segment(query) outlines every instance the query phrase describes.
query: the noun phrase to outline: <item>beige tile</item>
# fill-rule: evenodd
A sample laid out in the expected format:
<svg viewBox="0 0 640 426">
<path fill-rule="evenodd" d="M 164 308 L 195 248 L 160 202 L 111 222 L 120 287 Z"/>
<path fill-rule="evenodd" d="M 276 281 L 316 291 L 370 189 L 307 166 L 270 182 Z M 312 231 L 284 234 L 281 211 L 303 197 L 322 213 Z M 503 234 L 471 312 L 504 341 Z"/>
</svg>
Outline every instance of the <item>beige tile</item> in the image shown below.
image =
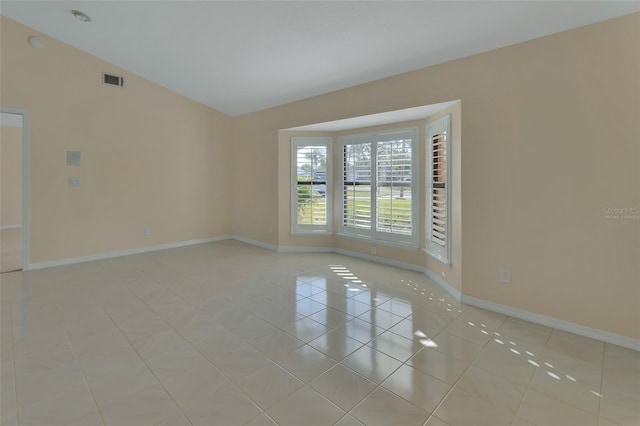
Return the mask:
<svg viewBox="0 0 640 426">
<path fill-rule="evenodd" d="M 17 425 L 17 412 L 13 363 L 7 360 L 3 357 L 0 366 L 0 424 L 5 425 Z"/>
<path fill-rule="evenodd" d="M 489 330 L 497 330 L 502 326 L 507 319 L 507 317 L 501 314 L 474 307 L 468 307 L 458 318 L 458 320 L 472 323 L 478 327 Z"/>
<path fill-rule="evenodd" d="M 374 308 L 357 317 L 358 318 L 385 329 L 389 329 L 398 323 L 403 320 L 403 317 L 378 308 Z"/>
<path fill-rule="evenodd" d="M 622 426 L 618 423 L 616 423 L 610 420 L 600 417 L 598 419 L 598 426 Z"/>
<path fill-rule="evenodd" d="M 362 375 L 368 379 L 376 383 L 381 383 L 403 364 L 401 362 L 387 355 L 368 346 L 364 346 L 343 360 L 342 364 Z"/>
<path fill-rule="evenodd" d="M 302 299 L 295 302 L 295 308 L 297 313 L 301 315 L 306 317 L 318 312 L 328 307 L 325 304 L 317 302 L 307 297 Z"/>
<path fill-rule="evenodd" d="M 211 365 L 209 361 L 197 351 L 192 348 L 181 348 L 169 352 L 165 351 L 160 354 L 151 356 L 144 361 L 155 376 L 162 381 L 196 367 L 205 367 Z"/>
<path fill-rule="evenodd" d="M 342 365 L 338 364 L 309 383 L 312 388 L 319 392 L 336 405 L 346 411 L 350 410 L 375 388 L 376 384 L 363 377 Z"/>
<path fill-rule="evenodd" d="M 286 356 L 300 347 L 304 345 L 304 342 L 280 330 L 276 330 L 262 337 L 249 341 L 249 344 L 272 360 L 276 361 Z"/>
<path fill-rule="evenodd" d="M 599 387 L 595 387 L 576 381 L 570 379 L 559 370 L 541 367 L 536 370 L 530 384 L 531 389 L 587 412 L 597 414 L 600 402 L 599 391 Z"/>
<path fill-rule="evenodd" d="M 281 359 L 277 361 L 280 366 L 304 382 L 311 380 L 324 372 L 336 364 L 334 360 L 317 350 L 308 345 L 304 345 Z"/>
<path fill-rule="evenodd" d="M 521 341 L 544 347 L 546 344 L 551 334 L 552 330 L 551 328 L 526 321 L 509 317 L 497 331 L 502 334 L 504 334 L 517 339 Z"/>
<path fill-rule="evenodd" d="M 473 361 L 481 351 L 483 347 L 480 345 L 448 333 L 441 333 L 429 341 L 423 342 L 425 347 L 454 357 L 466 361 Z"/>
<path fill-rule="evenodd" d="M 567 426 L 571 425 L 590 426 L 597 426 L 598 419 L 596 415 L 580 410 L 559 401 L 555 398 L 549 397 L 532 390 L 528 390 L 523 400 L 513 423 L 514 426 Z"/>
<path fill-rule="evenodd" d="M 369 342 L 384 332 L 385 329 L 358 318 L 355 318 L 345 324 L 334 329 L 336 331 L 342 334 L 358 341 L 364 344 Z"/>
<path fill-rule="evenodd" d="M 434 413 L 438 418 L 455 425 L 471 425 L 478 424 L 509 425 L 516 412 L 525 390 L 525 386 L 520 386 L 497 375 L 472 366 L 454 387 L 452 391 Z"/>
<path fill-rule="evenodd" d="M 447 333 L 480 345 L 484 345 L 491 339 L 494 334 L 494 330 L 489 329 L 473 322 L 458 318 L 442 330 L 442 333 Z"/>
<path fill-rule="evenodd" d="M 460 359 L 437 351 L 427 346 L 407 361 L 407 364 L 441 380 L 449 384 L 453 385 L 468 367 L 472 361 Z"/>
<path fill-rule="evenodd" d="M 124 368 L 133 368 L 141 365 L 142 360 L 132 347 L 121 349 L 116 348 L 110 351 L 88 352 L 78 357 L 78 360 L 83 372 L 87 379 L 94 379 L 117 372 Z"/>
<path fill-rule="evenodd" d="M 278 403 L 266 412 L 268 415 L 275 420 L 278 425 L 283 426 L 323 426 L 335 424 L 345 413 L 345 412 L 333 404 L 317 392 L 306 386 L 301 388 Z"/>
<path fill-rule="evenodd" d="M 47 425 L 48 426 L 67 425 L 77 421 L 95 413 L 95 406 L 85 384 L 76 387 L 61 389 L 41 397 L 38 401 L 28 404 L 22 405 L 20 397 L 18 395 L 18 417 L 20 421 L 20 425 L 35 426 Z"/>
<path fill-rule="evenodd" d="M 184 417 L 176 405 L 160 385 L 153 387 L 129 396 L 105 407 L 101 409 L 102 417 L 106 425 L 110 425 L 119 426 L 128 424 L 135 425 L 154 425 L 166 423 L 170 420 L 172 425 L 189 425 L 188 421 Z"/>
<path fill-rule="evenodd" d="M 356 317 L 363 314 L 371 309 L 370 304 L 361 302 L 352 298 L 348 298 L 338 302 L 331 305 L 331 307 L 338 310 L 346 313 L 352 316 Z"/>
<path fill-rule="evenodd" d="M 592 364 L 592 363 L 547 349 L 544 353 L 541 359 L 541 368 L 544 368 L 570 381 L 576 381 L 588 385 L 594 389 L 599 391 L 602 381 L 603 370 L 601 365 Z"/>
<path fill-rule="evenodd" d="M 261 408 L 265 410 L 292 393 L 297 389 L 303 386 L 303 382 L 299 380 L 276 364 L 271 363 L 245 376 L 237 382 L 240 389 L 246 394 Z"/>
<path fill-rule="evenodd" d="M 404 400 L 383 388 L 378 388 L 360 403 L 350 414 L 367 426 L 379 426 L 398 425 L 408 426 L 415 425 L 423 425 L 429 416 L 428 413 Z"/>
<path fill-rule="evenodd" d="M 187 416 L 193 415 L 201 415 L 203 412 L 211 414 L 204 406 L 211 402 L 214 394 L 219 390 L 229 385 L 229 380 L 222 375 L 218 370 L 211 366 L 198 366 L 179 374 L 175 375 L 161 382 L 163 386 L 173 399 Z"/>
<path fill-rule="evenodd" d="M 96 402 L 100 408 L 104 407 L 138 392 L 152 387 L 158 385 L 158 381 L 144 364 L 141 362 L 136 365 L 113 369 L 109 374 L 91 378 L 87 377 L 88 383 Z"/>
<path fill-rule="evenodd" d="M 640 372 L 609 369 L 605 369 L 603 376 L 603 387 L 602 385 L 603 392 L 609 391 L 634 398 L 640 398 Z"/>
<path fill-rule="evenodd" d="M 420 307 L 414 307 L 412 303 L 407 301 L 393 298 L 385 302 L 378 305 L 377 308 L 383 310 L 387 311 L 400 316 L 404 318 L 408 316 L 414 312 L 414 310 L 418 310 Z"/>
<path fill-rule="evenodd" d="M 362 426 L 364 425 L 353 417 L 347 414 L 334 425 L 337 426 Z"/>
<path fill-rule="evenodd" d="M 34 424 L 81 426 L 104 424 L 92 399 L 93 395 L 108 424 L 122 423 L 117 416 L 136 418 L 136 423 L 172 426 L 178 424 L 277 424 L 336 424 L 345 425 L 384 422 L 384 414 L 366 422 L 351 415 L 357 411 L 362 417 L 367 405 L 379 410 L 373 395 L 388 395 L 387 405 L 417 411 L 424 422 L 432 409 L 439 408 L 426 425 L 482 424 L 487 418 L 493 424 L 509 423 L 509 415 L 517 415 L 513 425 L 612 425 L 640 424 L 640 353 L 628 349 L 460 304 L 420 274 L 333 254 L 279 254 L 231 241 L 3 276 L 0 312 L 0 389 L 3 425 Z M 530 386 L 518 412 L 512 406 L 526 385 Z M 363 282 L 355 285 L 338 272 L 356 275 Z M 264 414 L 256 403 L 269 407 L 271 400 L 279 400 Z M 290 383 L 303 387 L 287 390 Z"/>
<path fill-rule="evenodd" d="M 262 354 L 245 343 L 240 346 L 232 348 L 226 348 L 218 347 L 220 350 L 216 352 L 214 357 L 210 352 L 202 352 L 219 370 L 232 380 L 236 381 L 258 369 L 272 362 L 269 358 Z"/>
<path fill-rule="evenodd" d="M 497 374 L 510 381 L 526 387 L 534 374 L 536 367 L 530 363 L 509 352 L 496 350 L 487 346 L 474 361 L 473 365 L 484 370 Z"/>
<path fill-rule="evenodd" d="M 431 413 L 450 390 L 451 386 L 408 365 L 403 365 L 383 382 L 382 386 L 426 411 L 426 412 Z"/>
<path fill-rule="evenodd" d="M 527 362 L 534 361 L 539 364 L 543 354 L 547 349 L 543 346 L 538 345 L 524 341 L 503 332 L 497 331 L 491 337 L 486 346 L 487 347 L 497 351 L 501 351 Z"/>
<path fill-rule="evenodd" d="M 336 331 L 332 331 L 321 336 L 316 339 L 309 342 L 310 346 L 322 352 L 337 361 L 341 360 L 362 346 L 363 344 L 356 340 L 346 336 Z"/>
<path fill-rule="evenodd" d="M 355 317 L 340 310 L 330 307 L 327 308 L 322 310 L 309 316 L 312 319 L 326 326 L 331 329 L 335 328 L 344 324 Z"/>
<path fill-rule="evenodd" d="M 121 331 L 134 346 L 141 341 L 155 334 L 169 330 L 172 327 L 160 317 L 156 315 L 153 317 L 146 318 L 139 320 L 134 320 L 130 322 L 126 322 L 118 325 Z"/>
<path fill-rule="evenodd" d="M 278 426 L 267 414 L 263 413 L 253 419 L 253 420 L 246 424 L 246 426 Z"/>
<path fill-rule="evenodd" d="M 600 416 L 624 426 L 631 425 L 636 425 L 640 424 L 640 396 L 633 398 L 612 392 L 605 392 L 603 395 L 600 406 Z"/>
<path fill-rule="evenodd" d="M 228 385 L 211 393 L 207 393 L 208 398 L 205 400 L 199 400 L 198 403 L 190 403 L 185 406 L 184 410 L 187 415 L 190 422 L 195 426 L 209 426 L 213 425 L 238 426 L 244 425 L 260 414 L 261 410 L 245 395 L 234 386 Z"/>
<path fill-rule="evenodd" d="M 288 326 L 281 328 L 286 332 L 290 334 L 303 342 L 308 343 L 332 330 L 327 327 L 309 318 L 303 318 Z"/>
<path fill-rule="evenodd" d="M 96 411 L 80 419 L 68 424 L 67 426 L 104 426 L 104 423 L 100 415 Z M 168 426 L 170 425 L 165 425 Z"/>
<path fill-rule="evenodd" d="M 431 416 L 425 424 L 424 426 L 451 426 L 449 425 L 440 419 L 435 416 Z"/>
<path fill-rule="evenodd" d="M 81 369 L 75 360 L 69 361 L 62 361 L 38 359 L 37 361 L 32 360 L 27 363 L 16 363 L 15 368 L 15 389 L 17 397 L 17 403 L 20 405 L 29 405 L 58 392 L 70 389 L 78 389 L 86 385 Z"/>
<path fill-rule="evenodd" d="M 423 346 L 418 339 L 411 340 L 403 337 L 390 331 L 386 331 L 367 344 L 367 345 L 396 359 L 402 362 L 404 362 L 424 347 Z"/>
<path fill-rule="evenodd" d="M 256 339 L 276 330 L 275 327 L 264 320 L 252 314 L 250 314 L 238 321 L 232 321 L 224 325 L 230 330 L 239 336 L 244 339 Z"/>
<path fill-rule="evenodd" d="M 432 338 L 448 325 L 450 324 L 452 320 L 435 312 L 431 311 L 426 308 L 422 308 L 422 309 L 415 311 L 405 319 L 390 329 L 390 330 L 407 338 L 412 338 L 416 336 L 423 336 L 427 338 Z"/>
<path fill-rule="evenodd" d="M 602 365 L 604 358 L 604 343 L 596 340 L 557 330 L 554 330 L 551 335 L 547 343 L 548 348 L 556 352 L 586 361 L 598 365 Z"/>
</svg>

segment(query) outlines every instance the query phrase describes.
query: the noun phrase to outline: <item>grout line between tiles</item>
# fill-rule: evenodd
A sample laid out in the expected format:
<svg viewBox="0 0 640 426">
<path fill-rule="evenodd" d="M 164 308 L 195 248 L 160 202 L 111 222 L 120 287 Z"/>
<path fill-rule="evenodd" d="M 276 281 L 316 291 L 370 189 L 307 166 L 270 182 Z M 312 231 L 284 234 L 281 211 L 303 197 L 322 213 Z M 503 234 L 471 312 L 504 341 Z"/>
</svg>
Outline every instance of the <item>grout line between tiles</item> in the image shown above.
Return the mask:
<svg viewBox="0 0 640 426">
<path fill-rule="evenodd" d="M 72 352 L 76 363 L 81 372 L 83 379 L 88 390 L 97 413 L 103 426 L 105 425 L 104 419 L 96 401 L 92 390 L 87 379 L 83 368 L 79 360 L 72 342 L 69 336 L 67 328 L 60 312 L 60 308 L 56 302 L 52 300 L 57 312 L 59 317 L 67 339 Z"/>
<path fill-rule="evenodd" d="M 106 314 L 114 325 L 128 342 L 133 350 L 148 370 L 157 381 L 171 400 L 173 401 L 177 408 L 189 424 L 193 424 L 182 408 L 168 391 L 162 382 L 148 365 L 133 344 L 119 326 L 108 311 L 100 302 L 99 303 Z M 141 301 L 141 302 L 155 313 L 156 312 L 134 292 L 130 289 L 128 285 L 121 283 L 134 297 Z M 172 325 L 167 322 L 156 313 L 160 319 L 168 325 L 170 329 L 175 330 Z M 155 279 L 147 276 L 151 280 L 155 281 Z M 146 276 L 142 270 L 141 272 Z M 136 266 L 135 268 L 139 270 Z M 167 287 L 163 285 L 163 287 Z"/>
<path fill-rule="evenodd" d="M 13 302 L 10 296 L 9 303 L 9 316 L 10 322 L 11 344 L 12 360 L 11 364 L 13 376 L 13 385 L 14 399 L 16 420 L 16 424 L 20 426 L 20 421 L 18 405 L 18 390 L 16 374 L 15 359 L 15 343 L 13 325 Z"/>
</svg>

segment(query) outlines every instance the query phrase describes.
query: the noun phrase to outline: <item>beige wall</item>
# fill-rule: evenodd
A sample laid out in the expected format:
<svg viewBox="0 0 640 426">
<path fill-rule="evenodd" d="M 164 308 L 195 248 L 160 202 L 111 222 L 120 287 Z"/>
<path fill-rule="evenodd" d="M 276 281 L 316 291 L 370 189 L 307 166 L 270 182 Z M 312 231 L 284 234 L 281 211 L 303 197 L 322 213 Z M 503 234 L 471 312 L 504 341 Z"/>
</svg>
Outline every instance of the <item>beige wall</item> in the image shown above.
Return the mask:
<svg viewBox="0 0 640 426">
<path fill-rule="evenodd" d="M 27 45 L 28 36 L 40 34 L 3 17 L 1 24 L 1 105 L 29 110 L 31 121 L 31 262 L 40 262 L 232 233 L 274 245 L 328 245 L 368 253 L 370 244 L 330 237 L 320 243 L 288 236 L 288 162 L 278 135 L 280 129 L 460 99 L 453 123 L 453 136 L 459 135 L 460 174 L 457 216 L 460 244 L 453 248 L 460 270 L 448 269 L 421 252 L 404 252 L 380 245 L 377 255 L 429 267 L 467 295 L 639 339 L 640 219 L 605 219 L 604 207 L 640 207 L 640 14 L 635 14 L 232 119 L 43 35 L 48 46 L 36 50 Z M 125 89 L 102 86 L 99 81 L 102 70 L 125 75 Z M 65 166 L 66 150 L 82 151 L 81 167 Z M 497 280 L 499 267 L 511 268 L 514 282 L 507 286 Z M 82 188 L 66 187 L 69 175 L 81 176 Z M 144 237 L 143 226 L 152 226 L 152 236 Z"/>
<path fill-rule="evenodd" d="M 0 133 L 0 226 L 13 226 L 22 224 L 22 128 L 17 127 L 1 126 Z"/>
<path fill-rule="evenodd" d="M 463 294 L 635 338 L 640 338 L 640 287 L 640 220 L 605 220 L 603 208 L 640 206 L 640 124 L 640 14 L 634 14 L 294 103 L 280 106 L 234 119 L 234 186 L 244 195 L 233 203 L 233 233 L 275 245 L 286 231 L 276 227 L 289 225 L 278 221 L 280 192 L 290 188 L 278 184 L 278 174 L 285 165 L 278 161 L 278 130 L 321 122 L 461 99 L 461 117 L 461 221 L 464 227 L 460 256 L 464 258 L 460 281 Z M 512 285 L 499 283 L 499 267 L 512 269 Z M 355 242 L 337 241 L 335 245 L 367 253 L 367 248 Z M 431 259 L 414 259 L 411 254 L 407 261 L 423 263 L 435 269 L 439 268 Z M 299 245 L 310 245 L 301 239 Z"/>
<path fill-rule="evenodd" d="M 213 110 L 6 18 L 1 19 L 1 105 L 24 109 L 30 113 L 30 260 L 34 263 L 162 244 L 226 235 L 231 232 L 230 146 L 230 118 Z M 110 87 L 101 84 L 102 71 L 125 75 L 125 88 Z M 66 150 L 82 151 L 82 161 L 79 167 L 66 166 Z M 40 35 L 47 43 L 44 49 L 33 49 L 27 42 L 29 35 Z M 80 176 L 82 187 L 73 189 L 67 186 L 67 176 Z M 144 236 L 144 226 L 152 227 L 152 235 Z"/>
</svg>

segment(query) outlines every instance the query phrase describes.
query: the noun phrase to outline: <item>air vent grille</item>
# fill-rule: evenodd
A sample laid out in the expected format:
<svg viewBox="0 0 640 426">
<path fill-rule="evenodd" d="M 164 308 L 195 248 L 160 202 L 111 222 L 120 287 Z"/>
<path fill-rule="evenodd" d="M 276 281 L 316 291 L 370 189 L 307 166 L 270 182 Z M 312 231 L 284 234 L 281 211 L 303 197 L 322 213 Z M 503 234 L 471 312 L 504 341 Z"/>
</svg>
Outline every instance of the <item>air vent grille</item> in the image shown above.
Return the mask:
<svg viewBox="0 0 640 426">
<path fill-rule="evenodd" d="M 103 84 L 115 86 L 119 87 L 123 87 L 124 85 L 124 78 L 121 76 L 116 75 L 112 74 L 104 73 L 102 74 L 103 78 L 102 80 Z"/>
</svg>

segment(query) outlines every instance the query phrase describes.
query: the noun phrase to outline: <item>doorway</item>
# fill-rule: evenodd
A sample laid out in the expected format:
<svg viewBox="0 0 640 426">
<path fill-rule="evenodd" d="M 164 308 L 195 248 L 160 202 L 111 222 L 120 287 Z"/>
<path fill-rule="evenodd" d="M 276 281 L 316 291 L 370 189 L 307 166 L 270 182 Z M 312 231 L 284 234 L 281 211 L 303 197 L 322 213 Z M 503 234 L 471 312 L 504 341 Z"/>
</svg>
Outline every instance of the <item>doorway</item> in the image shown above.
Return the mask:
<svg viewBox="0 0 640 426">
<path fill-rule="evenodd" d="M 4 273 L 24 270 L 28 265 L 28 199 L 27 195 L 28 181 L 28 120 L 26 111 L 7 108 L 1 108 L 0 113 L 0 273 Z"/>
</svg>

